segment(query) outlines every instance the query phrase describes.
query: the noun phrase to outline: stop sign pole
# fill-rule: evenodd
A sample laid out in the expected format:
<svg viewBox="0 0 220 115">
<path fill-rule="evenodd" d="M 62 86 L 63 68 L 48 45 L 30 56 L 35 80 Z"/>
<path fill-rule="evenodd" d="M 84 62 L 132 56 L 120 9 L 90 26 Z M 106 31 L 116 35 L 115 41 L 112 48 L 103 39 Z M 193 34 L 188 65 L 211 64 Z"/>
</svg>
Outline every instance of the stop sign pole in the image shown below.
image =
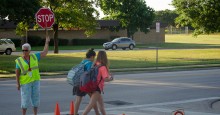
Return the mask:
<svg viewBox="0 0 220 115">
<path fill-rule="evenodd" d="M 35 15 L 36 21 L 39 26 L 43 28 L 51 28 L 55 21 L 55 17 L 54 14 L 50 9 L 46 8 L 40 8 L 36 14 Z"/>
</svg>

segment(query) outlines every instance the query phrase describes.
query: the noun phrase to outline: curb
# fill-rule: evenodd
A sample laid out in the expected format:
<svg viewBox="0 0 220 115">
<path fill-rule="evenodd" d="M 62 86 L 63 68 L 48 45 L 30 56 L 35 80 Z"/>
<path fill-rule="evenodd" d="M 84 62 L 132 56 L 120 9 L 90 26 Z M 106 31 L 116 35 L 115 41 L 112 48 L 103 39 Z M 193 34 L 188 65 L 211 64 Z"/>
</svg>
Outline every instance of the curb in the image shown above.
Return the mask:
<svg viewBox="0 0 220 115">
<path fill-rule="evenodd" d="M 110 69 L 111 72 L 115 74 L 124 74 L 141 73 L 148 73 L 161 72 L 165 72 L 180 71 L 195 70 L 199 70 L 216 69 L 220 69 L 220 64 L 210 64 L 208 65 L 198 65 L 184 66 L 180 66 L 164 67 L 160 67 L 140 68 L 128 68 L 114 69 Z M 41 72 L 41 78 L 59 78 L 66 77 L 66 76 L 68 73 L 68 71 L 60 71 L 56 72 Z M 15 74 L 0 74 L 0 81 L 12 79 L 15 79 Z"/>
<path fill-rule="evenodd" d="M 115 74 L 124 74 L 141 73 L 147 73 L 164 72 L 180 71 L 195 70 L 199 70 L 216 69 L 220 69 L 220 64 L 214 64 L 210 65 L 199 65 L 185 66 L 181 66 L 165 67 L 158 67 L 156 70 L 156 67 L 146 68 L 128 68 L 114 69 L 110 69 L 111 72 Z M 41 72 L 41 76 L 43 77 L 50 78 L 52 77 L 46 77 L 49 76 L 65 76 L 65 78 L 68 73 L 68 71 L 61 71 L 59 72 Z"/>
</svg>

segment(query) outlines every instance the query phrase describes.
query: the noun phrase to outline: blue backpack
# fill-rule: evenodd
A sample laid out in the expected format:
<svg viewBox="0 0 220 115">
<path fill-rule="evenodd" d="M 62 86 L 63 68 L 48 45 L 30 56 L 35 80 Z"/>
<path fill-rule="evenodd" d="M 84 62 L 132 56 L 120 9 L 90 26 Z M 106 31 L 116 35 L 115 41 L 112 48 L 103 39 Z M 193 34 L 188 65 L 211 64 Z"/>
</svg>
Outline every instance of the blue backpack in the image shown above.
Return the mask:
<svg viewBox="0 0 220 115">
<path fill-rule="evenodd" d="M 101 65 L 99 66 L 93 66 L 89 71 L 85 71 L 80 77 L 80 91 L 84 92 L 89 93 L 96 91 L 96 89 L 97 89 L 100 82 L 101 82 L 102 78 L 101 78 L 99 82 L 97 82 L 97 78 L 99 69 L 101 66 Z"/>
<path fill-rule="evenodd" d="M 79 64 L 73 67 L 68 73 L 67 77 L 67 81 L 70 85 L 75 86 L 79 86 L 80 84 L 80 77 L 84 72 L 84 68 L 86 64 L 90 62 L 91 61 L 86 61 L 88 62 L 82 63 L 82 62 Z"/>
</svg>

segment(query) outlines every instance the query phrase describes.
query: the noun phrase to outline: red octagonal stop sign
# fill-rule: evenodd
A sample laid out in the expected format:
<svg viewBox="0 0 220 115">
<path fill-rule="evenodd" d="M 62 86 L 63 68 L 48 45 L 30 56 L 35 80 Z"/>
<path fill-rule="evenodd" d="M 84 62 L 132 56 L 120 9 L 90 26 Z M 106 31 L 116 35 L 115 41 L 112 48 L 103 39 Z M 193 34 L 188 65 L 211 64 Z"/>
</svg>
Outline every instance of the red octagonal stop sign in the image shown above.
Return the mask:
<svg viewBox="0 0 220 115">
<path fill-rule="evenodd" d="M 51 27 L 54 23 L 55 18 L 54 15 L 54 14 L 50 9 L 46 8 L 40 8 L 36 14 L 35 15 L 36 21 L 40 27 L 41 26 L 43 28 L 47 28 L 45 27 L 50 28 L 51 28 Z"/>
</svg>

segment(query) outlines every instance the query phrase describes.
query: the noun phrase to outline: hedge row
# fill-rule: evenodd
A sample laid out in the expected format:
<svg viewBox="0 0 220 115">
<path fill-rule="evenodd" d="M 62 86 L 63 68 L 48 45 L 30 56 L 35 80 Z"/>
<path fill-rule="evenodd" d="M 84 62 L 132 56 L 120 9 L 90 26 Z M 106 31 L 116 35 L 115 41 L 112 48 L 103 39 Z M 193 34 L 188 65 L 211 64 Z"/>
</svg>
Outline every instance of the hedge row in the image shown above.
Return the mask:
<svg viewBox="0 0 220 115">
<path fill-rule="evenodd" d="M 21 41 L 21 39 L 15 38 L 8 38 L 12 40 L 15 45 L 15 47 L 20 47 Z"/>
<path fill-rule="evenodd" d="M 69 41 L 70 43 L 71 41 L 72 45 L 101 45 L 106 42 L 108 42 L 108 40 L 106 39 L 88 39 L 90 38 L 82 39 L 71 39 L 73 40 L 65 39 L 60 39 L 58 38 L 59 41 L 58 42 L 59 45 L 62 46 L 69 45 Z M 45 39 L 40 38 L 42 37 L 36 36 L 29 36 L 28 39 L 28 43 L 32 46 L 44 46 L 45 42 Z M 16 47 L 20 47 L 22 43 L 22 39 L 14 38 L 8 38 L 11 39 L 13 41 Z M 54 44 L 54 39 L 51 39 L 50 42 L 50 44 L 48 45 L 53 46 Z"/>
<path fill-rule="evenodd" d="M 101 45 L 106 42 L 108 42 L 108 40 L 106 39 L 72 39 L 72 44 L 75 45 Z"/>
</svg>

